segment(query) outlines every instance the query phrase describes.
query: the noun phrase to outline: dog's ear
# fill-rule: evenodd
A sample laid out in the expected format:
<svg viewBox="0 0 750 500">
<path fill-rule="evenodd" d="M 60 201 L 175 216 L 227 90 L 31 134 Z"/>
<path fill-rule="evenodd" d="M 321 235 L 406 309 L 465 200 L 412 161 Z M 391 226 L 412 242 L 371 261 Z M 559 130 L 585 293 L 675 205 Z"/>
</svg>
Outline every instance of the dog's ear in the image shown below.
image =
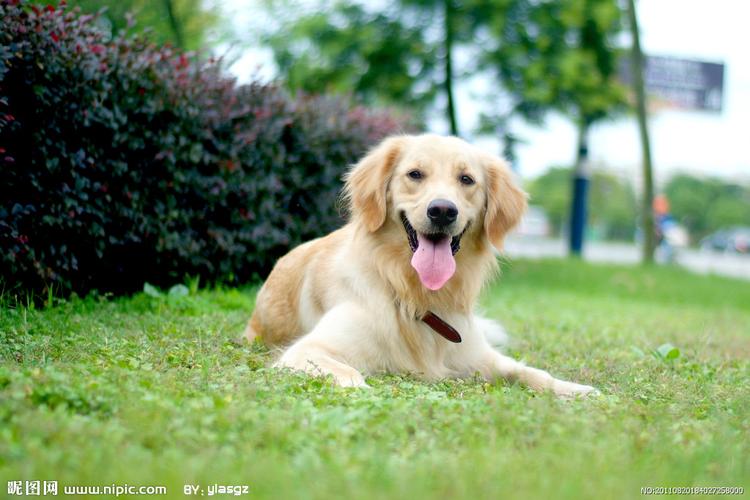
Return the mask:
<svg viewBox="0 0 750 500">
<path fill-rule="evenodd" d="M 347 200 L 352 217 L 360 217 L 366 228 L 371 232 L 377 231 L 385 222 L 387 210 L 387 188 L 393 171 L 406 141 L 406 137 L 392 137 L 385 140 L 372 150 L 345 175 L 345 182 L 344 193 Z"/>
<path fill-rule="evenodd" d="M 519 223 L 522 216 L 526 209 L 528 195 L 515 184 L 512 174 L 507 164 L 499 158 L 487 155 L 483 160 L 487 175 L 487 202 L 484 223 L 485 233 L 491 244 L 500 250 L 502 246 L 505 235 Z"/>
</svg>

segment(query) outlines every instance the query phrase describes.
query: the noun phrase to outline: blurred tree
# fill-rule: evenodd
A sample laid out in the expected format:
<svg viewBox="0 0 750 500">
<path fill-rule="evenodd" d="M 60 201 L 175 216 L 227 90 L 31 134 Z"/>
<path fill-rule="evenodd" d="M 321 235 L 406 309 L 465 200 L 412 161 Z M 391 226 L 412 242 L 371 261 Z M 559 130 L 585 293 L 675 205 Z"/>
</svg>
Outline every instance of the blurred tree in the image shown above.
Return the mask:
<svg viewBox="0 0 750 500">
<path fill-rule="evenodd" d="M 459 134 L 453 97 L 455 81 L 465 74 L 475 74 L 491 68 L 513 102 L 508 114 L 520 114 L 528 119 L 538 121 L 551 109 L 560 110 L 583 126 L 609 115 L 618 105 L 624 105 L 624 92 L 614 81 L 616 67 L 615 54 L 609 42 L 620 26 L 620 13 L 615 0 L 575 0 L 540 2 L 529 0 L 391 0 L 376 4 L 320 0 L 314 8 L 298 12 L 289 0 L 267 0 L 278 18 L 285 18 L 268 37 L 283 79 L 291 88 L 314 92 L 330 91 L 349 92 L 364 100 L 410 108 L 421 116 L 439 97 L 445 101 L 445 114 L 452 133 Z M 507 127 L 507 116 L 486 114 L 482 131 Z M 453 52 L 458 46 L 471 56 L 473 67 L 455 68 Z M 509 132 L 503 134 L 509 143 L 515 143 L 515 137 Z"/>
<path fill-rule="evenodd" d="M 123 30 L 140 30 L 151 28 L 153 41 L 160 44 L 169 42 L 177 47 L 188 50 L 195 50 L 205 46 L 209 30 L 218 26 L 220 18 L 216 8 L 206 8 L 204 0 L 120 0 L 116 2 L 105 0 L 68 0 L 68 5 L 80 7 L 83 12 L 94 13 L 106 7 L 102 20 L 113 34 Z M 132 13 L 135 23 L 132 28 L 128 26 L 127 15 Z"/>
<path fill-rule="evenodd" d="M 427 110 L 440 99 L 451 134 L 460 135 L 454 95 L 455 82 L 465 73 L 455 67 L 453 51 L 459 46 L 465 48 L 475 46 L 474 31 L 484 10 L 470 0 L 393 0 L 381 2 L 376 6 L 363 2 L 329 2 L 321 0 L 313 13 L 293 15 L 273 31 L 268 38 L 283 77 L 291 88 L 315 92 L 330 90 L 351 93 L 362 100 L 408 108 L 422 121 Z M 278 12 L 290 12 L 289 0 L 267 0 Z"/>
<path fill-rule="evenodd" d="M 632 78 L 632 88 L 635 95 L 635 106 L 640 138 L 642 154 L 642 165 L 643 187 L 641 199 L 641 226 L 643 230 L 642 259 L 643 263 L 648 264 L 654 261 L 657 242 L 653 205 L 654 201 L 654 194 L 652 158 L 647 116 L 647 98 L 644 80 L 644 56 L 641 48 L 638 22 L 635 4 L 635 0 L 627 0 L 627 7 L 630 33 L 632 40 L 631 50 Z"/>
<path fill-rule="evenodd" d="M 461 38 L 462 33 L 461 29 L 462 23 L 459 0 L 401 0 L 400 4 L 417 9 L 420 14 L 429 20 L 425 27 L 434 26 L 436 31 L 440 34 L 440 39 L 434 41 L 434 51 L 442 62 L 442 75 L 436 75 L 436 83 L 441 87 L 446 101 L 445 106 L 445 114 L 452 135 L 459 136 L 459 130 L 455 107 L 454 87 L 455 79 L 453 59 L 453 52 L 456 41 Z"/>
<path fill-rule="evenodd" d="M 738 225 L 750 226 L 750 188 L 737 185 L 714 178 L 702 179 L 685 174 L 679 174 L 672 177 L 666 185 L 664 191 L 670 203 L 672 216 L 689 230 L 692 242 L 696 242 L 708 234 L 720 229 Z"/>
<path fill-rule="evenodd" d="M 586 217 L 586 201 L 589 185 L 587 132 L 592 124 L 626 108 L 625 89 L 617 83 L 617 53 L 613 45 L 613 39 L 622 29 L 621 12 L 615 0 L 576 0 L 537 2 L 530 0 L 501 0 L 477 1 L 487 11 L 479 19 L 490 35 L 490 43 L 484 47 L 481 61 L 491 67 L 510 96 L 510 114 L 518 114 L 533 122 L 540 122 L 548 111 L 555 110 L 569 117 L 578 127 L 578 141 L 576 167 L 573 172 L 573 193 L 571 209 L 570 250 L 575 254 L 581 253 Z M 502 124 L 507 124 L 507 111 L 495 117 L 485 115 L 484 124 L 492 123 L 493 119 Z M 505 125 L 503 135 L 510 135 Z"/>
<path fill-rule="evenodd" d="M 454 0 L 438 0 L 437 3 L 442 4 L 443 10 L 443 52 L 444 68 L 443 83 L 447 101 L 446 110 L 452 135 L 458 136 L 459 132 L 455 108 L 454 92 L 453 49 L 454 41 L 456 34 L 457 9 Z M 436 2 L 428 2 L 433 5 Z"/>
<path fill-rule="evenodd" d="M 481 6 L 477 18 L 490 35 L 489 42 L 482 47 L 481 64 L 491 67 L 512 100 L 512 114 L 518 114 L 534 123 L 540 122 L 546 113 L 553 110 L 563 113 L 578 125 L 581 136 L 591 124 L 626 109 L 625 90 L 616 80 L 617 54 L 611 39 L 621 31 L 621 13 L 615 0 L 575 0 L 538 2 L 529 0 L 476 0 Z"/>
<path fill-rule="evenodd" d="M 638 209 L 637 200 L 633 187 L 630 183 L 611 173 L 599 170 L 595 170 L 592 174 L 590 196 L 591 218 L 591 224 L 605 239 L 625 241 L 632 241 L 635 235 Z"/>
<path fill-rule="evenodd" d="M 592 173 L 591 188 L 591 228 L 604 239 L 632 241 L 635 233 L 636 225 L 637 202 L 633 188 L 628 182 L 609 172 L 597 170 Z M 571 168 L 555 167 L 535 179 L 528 187 L 531 198 L 531 203 L 542 207 L 548 215 L 554 233 L 560 235 L 568 231 L 568 217 L 571 197 L 570 184 Z"/>
<path fill-rule="evenodd" d="M 545 173 L 533 180 L 527 187 L 530 197 L 530 203 L 542 207 L 546 212 L 555 235 L 562 235 L 567 229 L 567 218 L 570 202 L 569 182 L 571 169 L 564 167 L 553 167 Z"/>
<path fill-rule="evenodd" d="M 283 80 L 292 89 L 315 93 L 331 92 L 352 94 L 363 102 L 384 106 L 394 105 L 408 109 L 416 115 L 417 121 L 422 121 L 426 107 L 433 101 L 438 91 L 439 80 L 435 63 L 438 48 L 428 40 L 424 32 L 431 19 L 416 12 L 410 25 L 385 10 L 372 12 L 360 5 L 338 2 L 330 9 L 320 8 L 314 12 L 292 17 L 283 22 L 280 28 L 267 36 Z M 288 12 L 287 3 L 275 6 Z"/>
</svg>

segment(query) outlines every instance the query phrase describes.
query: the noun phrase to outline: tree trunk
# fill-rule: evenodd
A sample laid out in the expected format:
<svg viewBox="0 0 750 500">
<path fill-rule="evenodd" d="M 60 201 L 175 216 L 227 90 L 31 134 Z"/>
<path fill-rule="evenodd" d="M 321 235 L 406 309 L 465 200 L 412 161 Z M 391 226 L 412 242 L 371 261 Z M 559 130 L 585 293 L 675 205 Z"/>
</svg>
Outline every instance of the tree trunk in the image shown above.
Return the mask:
<svg viewBox="0 0 750 500">
<path fill-rule="evenodd" d="M 446 112 L 450 127 L 451 135 L 458 136 L 459 134 L 455 110 L 453 87 L 452 48 L 453 44 L 454 28 L 453 24 L 454 20 L 454 9 L 453 0 L 444 0 L 444 51 L 445 63 L 444 88 L 447 99 L 447 107 Z"/>
<path fill-rule="evenodd" d="M 181 49 L 185 48 L 184 38 L 181 25 L 176 16 L 173 3 L 173 0 L 163 0 L 167 13 L 169 21 L 170 26 L 173 32 L 176 46 Z"/>
<path fill-rule="evenodd" d="M 588 196 L 590 173 L 588 154 L 588 136 L 589 124 L 587 118 L 581 118 L 579 125 L 578 149 L 575 168 L 573 173 L 572 186 L 573 195 L 571 200 L 569 246 L 571 255 L 580 257 L 582 253 L 587 220 Z"/>
<path fill-rule="evenodd" d="M 633 40 L 632 49 L 632 58 L 633 88 L 636 98 L 637 114 L 642 150 L 643 185 L 641 222 L 643 234 L 642 263 L 652 263 L 654 259 L 655 243 L 655 232 L 653 210 L 652 206 L 654 193 L 653 184 L 651 151 L 648 131 L 646 97 L 643 75 L 643 56 L 640 44 L 639 32 L 635 7 L 635 0 L 628 0 L 628 6 L 631 32 Z"/>
</svg>

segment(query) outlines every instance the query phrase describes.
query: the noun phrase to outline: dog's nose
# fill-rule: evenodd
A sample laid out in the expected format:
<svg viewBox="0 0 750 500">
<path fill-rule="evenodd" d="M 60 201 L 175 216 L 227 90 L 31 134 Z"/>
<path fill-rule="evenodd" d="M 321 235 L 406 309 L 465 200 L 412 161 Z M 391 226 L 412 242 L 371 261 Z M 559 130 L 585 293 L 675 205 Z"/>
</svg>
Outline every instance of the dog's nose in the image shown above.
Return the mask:
<svg viewBox="0 0 750 500">
<path fill-rule="evenodd" d="M 427 209 L 427 215 L 431 222 L 438 226 L 446 226 L 456 221 L 458 213 L 458 210 L 456 206 L 453 202 L 443 199 L 437 199 L 430 202 Z"/>
</svg>

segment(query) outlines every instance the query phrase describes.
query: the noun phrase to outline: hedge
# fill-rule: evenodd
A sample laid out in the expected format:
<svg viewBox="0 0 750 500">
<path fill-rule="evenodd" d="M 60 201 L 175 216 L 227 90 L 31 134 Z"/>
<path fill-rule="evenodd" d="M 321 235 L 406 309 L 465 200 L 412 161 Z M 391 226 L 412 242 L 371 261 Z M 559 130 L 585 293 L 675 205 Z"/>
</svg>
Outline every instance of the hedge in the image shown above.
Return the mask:
<svg viewBox="0 0 750 500">
<path fill-rule="evenodd" d="M 276 259 L 296 244 L 332 230 L 343 222 L 335 204 L 343 171 L 372 144 L 403 126 L 394 116 L 354 106 L 339 98 L 288 95 L 279 85 L 255 83 L 239 86 L 223 73 L 220 61 L 151 44 L 146 38 L 119 35 L 109 40 L 97 27 L 96 18 L 62 6 L 37 6 L 21 0 L 0 2 L 0 240 L 1 277 L 8 289 L 86 293 L 92 290 L 124 293 L 140 289 L 145 281 L 165 285 L 200 275 L 204 282 L 244 282 L 266 276 Z"/>
</svg>

